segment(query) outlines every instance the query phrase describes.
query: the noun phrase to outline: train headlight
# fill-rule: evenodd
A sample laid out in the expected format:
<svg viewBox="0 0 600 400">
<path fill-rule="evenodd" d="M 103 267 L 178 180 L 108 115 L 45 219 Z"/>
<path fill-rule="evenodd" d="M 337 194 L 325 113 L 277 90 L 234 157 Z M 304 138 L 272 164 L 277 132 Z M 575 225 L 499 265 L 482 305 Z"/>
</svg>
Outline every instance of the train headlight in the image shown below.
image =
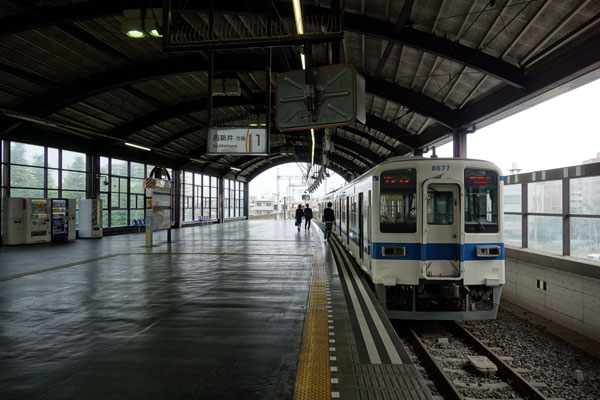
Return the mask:
<svg viewBox="0 0 600 400">
<path fill-rule="evenodd" d="M 385 257 L 405 257 L 406 255 L 406 247 L 402 246 L 385 246 L 387 247 L 382 247 L 382 256 Z"/>
<path fill-rule="evenodd" d="M 500 246 L 494 245 L 489 245 L 485 246 L 477 246 L 476 249 L 476 253 L 477 257 L 499 257 L 501 254 L 501 250 Z"/>
</svg>

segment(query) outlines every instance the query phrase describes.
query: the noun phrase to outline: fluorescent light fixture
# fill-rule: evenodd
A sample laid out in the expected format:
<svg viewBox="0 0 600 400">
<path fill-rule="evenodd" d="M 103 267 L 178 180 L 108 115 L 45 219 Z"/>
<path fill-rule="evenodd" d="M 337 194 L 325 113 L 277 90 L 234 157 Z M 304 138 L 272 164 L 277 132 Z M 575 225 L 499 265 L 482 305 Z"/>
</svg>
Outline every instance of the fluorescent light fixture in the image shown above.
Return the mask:
<svg viewBox="0 0 600 400">
<path fill-rule="evenodd" d="M 124 9 L 123 12 L 123 17 L 121 23 L 121 31 L 125 33 L 129 37 L 137 39 L 145 37 L 142 18 L 140 9 Z"/>
<path fill-rule="evenodd" d="M 305 62 L 305 55 L 302 53 L 300 54 L 301 58 L 302 69 L 304 70 L 306 69 Z"/>
<path fill-rule="evenodd" d="M 127 142 L 125 142 L 125 145 L 128 146 L 143 150 L 147 151 L 151 151 L 151 149 L 150 148 L 138 145 Z"/>
<path fill-rule="evenodd" d="M 238 171 L 239 172 L 243 170 L 241 169 L 236 167 L 230 166 L 230 169 L 234 171 Z"/>
<path fill-rule="evenodd" d="M 143 26 L 145 31 L 153 37 L 158 38 L 164 37 L 163 36 L 160 30 L 163 17 L 162 8 L 148 8 L 145 12 L 145 18 L 143 22 L 144 24 Z"/>
<path fill-rule="evenodd" d="M 132 38 L 136 38 L 135 39 L 146 37 L 145 36 L 144 32 L 137 30 L 131 30 L 127 31 L 126 35 Z"/>
<path fill-rule="evenodd" d="M 300 35 L 304 34 L 302 19 L 300 0 L 293 0 L 293 6 L 294 10 L 297 33 Z"/>
</svg>

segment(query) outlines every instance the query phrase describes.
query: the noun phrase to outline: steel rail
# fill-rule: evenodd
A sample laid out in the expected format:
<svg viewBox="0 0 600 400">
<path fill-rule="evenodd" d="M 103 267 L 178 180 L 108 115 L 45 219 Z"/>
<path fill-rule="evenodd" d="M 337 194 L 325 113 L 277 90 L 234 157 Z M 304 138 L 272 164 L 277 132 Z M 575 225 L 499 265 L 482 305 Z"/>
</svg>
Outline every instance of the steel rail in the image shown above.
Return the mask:
<svg viewBox="0 0 600 400">
<path fill-rule="evenodd" d="M 445 399 L 454 400 L 465 400 L 464 396 L 461 394 L 438 362 L 434 358 L 432 354 L 428 351 L 426 346 L 418 336 L 411 326 L 409 324 L 408 328 L 413 342 L 415 346 L 415 350 L 421 355 L 421 359 L 427 364 L 428 370 L 433 376 L 433 378 L 437 381 L 440 390 L 443 394 Z"/>
<path fill-rule="evenodd" d="M 532 385 L 509 365 L 495 354 L 482 342 L 477 338 L 462 325 L 456 321 L 452 321 L 448 323 L 453 332 L 468 341 L 493 362 L 498 368 L 498 372 L 506 379 L 512 381 L 516 389 L 523 395 L 530 399 L 537 400 L 549 400 L 539 390 Z"/>
</svg>

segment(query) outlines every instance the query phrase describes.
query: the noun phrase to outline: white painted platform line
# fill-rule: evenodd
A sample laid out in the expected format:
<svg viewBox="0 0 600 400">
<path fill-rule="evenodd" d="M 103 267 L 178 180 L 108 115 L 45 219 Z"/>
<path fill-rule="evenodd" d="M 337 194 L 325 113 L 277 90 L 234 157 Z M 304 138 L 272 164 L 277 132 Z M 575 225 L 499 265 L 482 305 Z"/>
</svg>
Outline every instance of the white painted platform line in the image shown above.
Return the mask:
<svg viewBox="0 0 600 400">
<path fill-rule="evenodd" d="M 355 312 L 363 339 L 365 343 L 370 362 L 373 364 L 381 364 L 381 360 L 378 353 L 377 349 L 370 331 L 365 317 L 359 302 L 358 298 L 351 281 L 349 274 L 345 265 L 342 265 L 340 270 L 347 287 Z M 342 252 L 336 247 L 338 254 L 342 255 Z"/>
<path fill-rule="evenodd" d="M 360 293 L 366 305 L 370 315 L 375 325 L 390 359 L 393 364 L 403 364 L 400 356 L 396 348 L 383 324 L 383 323 L 372 302 L 354 269 L 355 268 L 347 267 L 345 263 L 343 267 L 345 270 L 349 269 L 353 279 L 357 284 Z M 347 264 L 351 265 L 350 260 L 344 252 L 343 256 Z"/>
</svg>

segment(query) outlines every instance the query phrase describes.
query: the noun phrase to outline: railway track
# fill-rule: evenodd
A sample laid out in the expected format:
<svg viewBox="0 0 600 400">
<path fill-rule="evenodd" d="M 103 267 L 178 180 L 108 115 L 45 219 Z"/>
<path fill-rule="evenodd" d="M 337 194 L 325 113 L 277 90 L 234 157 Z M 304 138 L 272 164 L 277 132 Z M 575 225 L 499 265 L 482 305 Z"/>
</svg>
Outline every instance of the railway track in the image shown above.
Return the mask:
<svg viewBox="0 0 600 400">
<path fill-rule="evenodd" d="M 432 331 L 431 323 L 425 328 L 417 324 L 407 326 L 408 334 L 419 357 L 445 399 L 513 399 L 518 398 L 540 400 L 550 400 L 537 389 L 535 383 L 529 382 L 515 369 L 474 336 L 459 323 L 452 321 L 441 323 L 436 323 Z"/>
</svg>

